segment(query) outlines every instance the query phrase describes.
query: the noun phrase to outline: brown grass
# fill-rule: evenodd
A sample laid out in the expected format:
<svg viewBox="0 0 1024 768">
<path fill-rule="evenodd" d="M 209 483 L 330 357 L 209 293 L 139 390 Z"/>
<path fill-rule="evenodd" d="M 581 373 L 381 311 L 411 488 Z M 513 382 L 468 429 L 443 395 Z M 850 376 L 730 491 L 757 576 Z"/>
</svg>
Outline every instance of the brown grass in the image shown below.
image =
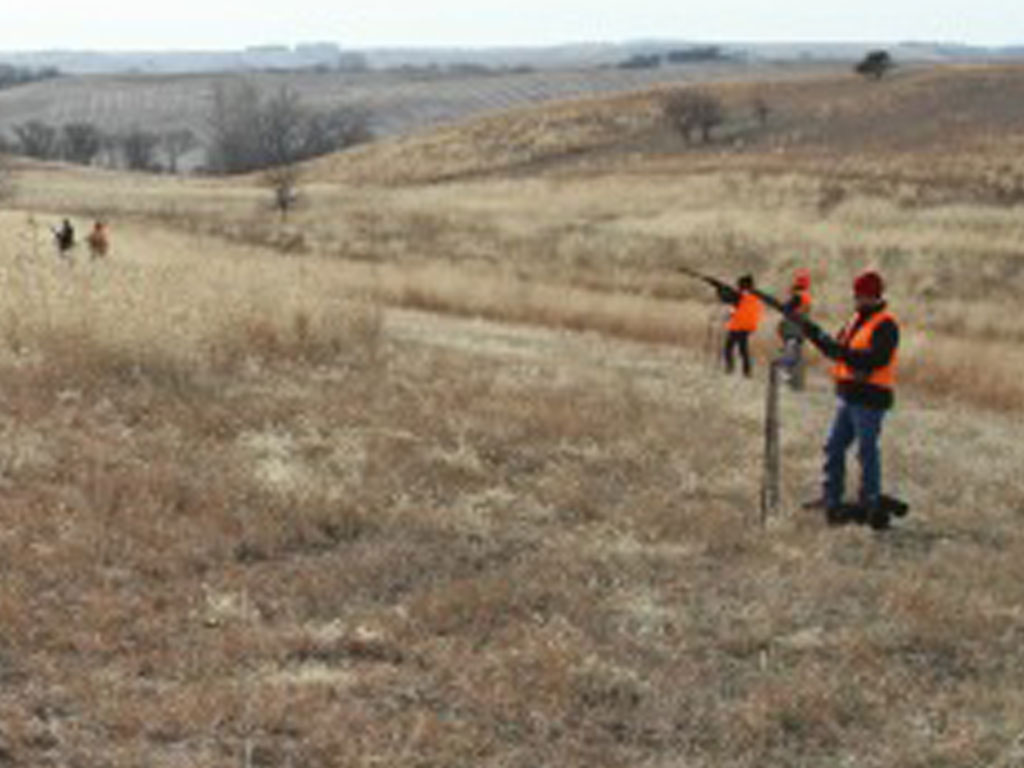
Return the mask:
<svg viewBox="0 0 1024 768">
<path fill-rule="evenodd" d="M 654 171 L 643 157 L 606 171 L 392 188 L 315 184 L 288 229 L 267 223 L 261 193 L 243 186 L 23 172 L 18 211 L 0 214 L 0 485 L 0 762 L 16 766 L 694 765 L 1009 766 L 1019 762 L 1023 715 L 1019 464 L 1021 325 L 1014 310 L 1019 267 L 1017 211 L 975 200 L 924 208 L 823 173 L 763 174 L 731 166 L 676 176 Z M 912 515 L 883 536 L 861 528 L 827 529 L 797 503 L 814 494 L 832 394 L 818 373 L 805 394 L 783 393 L 783 508 L 762 528 L 758 522 L 763 386 L 716 373 L 704 355 L 710 321 L 718 322 L 707 289 L 674 271 L 683 262 L 726 276 L 754 269 L 764 286 L 782 286 L 796 265 L 812 269 L 820 317 L 829 325 L 844 317 L 850 276 L 868 263 L 883 268 L 904 327 L 902 386 L 884 438 L 886 487 L 912 501 Z M 98 183 L 114 241 L 108 261 L 58 263 L 47 241 L 48 210 L 97 212 Z M 759 335 L 759 378 L 774 341 L 766 330 Z"/>
</svg>

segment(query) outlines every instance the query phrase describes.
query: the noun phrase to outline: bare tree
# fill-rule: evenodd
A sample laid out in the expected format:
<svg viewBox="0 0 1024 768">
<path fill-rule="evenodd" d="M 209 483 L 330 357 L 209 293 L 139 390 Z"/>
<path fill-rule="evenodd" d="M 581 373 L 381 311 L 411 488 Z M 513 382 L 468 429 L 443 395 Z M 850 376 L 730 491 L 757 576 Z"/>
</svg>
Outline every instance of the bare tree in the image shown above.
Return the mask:
<svg viewBox="0 0 1024 768">
<path fill-rule="evenodd" d="M 370 126 L 371 118 L 370 112 L 363 107 L 352 105 L 342 105 L 328 112 L 315 112 L 308 115 L 304 131 L 303 154 L 307 158 L 323 155 L 347 147 L 356 145 L 373 139 Z"/>
<path fill-rule="evenodd" d="M 303 174 L 301 162 L 370 139 L 368 111 L 347 106 L 328 111 L 318 111 L 305 106 L 296 90 L 284 86 L 266 99 L 250 84 L 242 82 L 231 89 L 220 85 L 214 90 L 211 120 L 212 142 L 209 153 L 209 165 L 214 172 L 231 173 L 262 170 L 263 183 L 271 190 L 273 207 L 284 220 L 299 201 L 298 186 Z"/>
<path fill-rule="evenodd" d="M 82 121 L 65 124 L 61 130 L 61 153 L 65 160 L 74 163 L 90 165 L 101 150 L 102 144 L 102 133 L 94 124 Z"/>
<path fill-rule="evenodd" d="M 754 98 L 752 104 L 752 108 L 759 127 L 763 129 L 767 127 L 771 113 L 771 109 L 767 101 L 764 97 L 759 95 Z"/>
<path fill-rule="evenodd" d="M 264 163 L 268 166 L 264 172 L 264 181 L 272 190 L 274 208 L 280 213 L 283 222 L 298 200 L 297 186 L 302 174 L 299 162 L 306 157 L 306 147 L 308 139 L 309 113 L 304 109 L 296 92 L 285 87 L 280 89 L 262 108 L 259 128 L 261 153 Z"/>
<path fill-rule="evenodd" d="M 118 168 L 121 163 L 121 137 L 114 133 L 103 132 L 100 138 L 100 163 L 106 167 L 111 168 Z"/>
<path fill-rule="evenodd" d="M 169 173 L 178 173 L 180 158 L 198 146 L 198 140 L 194 132 L 187 128 L 165 131 L 160 134 L 160 147 L 166 161 L 166 167 Z"/>
<path fill-rule="evenodd" d="M 34 120 L 14 126 L 14 130 L 19 150 L 23 154 L 34 158 L 46 160 L 58 157 L 59 153 L 59 145 L 58 132 L 53 126 L 38 120 Z"/>
<path fill-rule="evenodd" d="M 247 172 L 300 161 L 335 151 L 371 139 L 369 112 L 356 107 L 344 106 L 329 111 L 315 110 L 303 104 L 297 92 L 285 86 L 266 99 L 250 83 L 240 82 L 231 87 L 220 85 L 214 91 L 212 113 L 210 119 L 211 143 L 208 154 L 209 166 L 214 172 L 225 173 Z"/>
<path fill-rule="evenodd" d="M 668 93 L 664 98 L 662 104 L 662 111 L 669 124 L 679 132 L 687 143 L 692 143 L 694 133 L 698 132 L 704 144 L 710 142 L 713 130 L 725 121 L 725 112 L 720 100 L 709 92 L 693 89 L 679 89 Z"/>
<path fill-rule="evenodd" d="M 301 103 L 296 91 L 283 86 L 276 94 L 269 99 L 260 111 L 260 119 L 258 124 L 261 165 L 272 167 L 291 164 L 305 158 L 304 153 L 308 115 Z"/>
<path fill-rule="evenodd" d="M 260 168 L 260 125 L 261 97 L 259 92 L 251 83 L 240 81 L 229 86 L 219 83 L 214 88 L 209 126 L 212 141 L 207 152 L 207 162 L 210 169 L 217 173 L 242 173 Z"/>
<path fill-rule="evenodd" d="M 120 147 L 126 168 L 130 170 L 152 172 L 160 169 L 155 157 L 157 147 L 159 143 L 159 136 L 155 133 L 138 128 L 134 128 L 120 136 Z"/>
</svg>

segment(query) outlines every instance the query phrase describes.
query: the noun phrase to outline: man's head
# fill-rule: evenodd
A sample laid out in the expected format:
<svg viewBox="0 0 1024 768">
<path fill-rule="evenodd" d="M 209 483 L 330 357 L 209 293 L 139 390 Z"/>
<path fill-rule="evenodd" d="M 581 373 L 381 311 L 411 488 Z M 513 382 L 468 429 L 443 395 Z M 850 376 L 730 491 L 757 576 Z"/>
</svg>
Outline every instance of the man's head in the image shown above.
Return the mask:
<svg viewBox="0 0 1024 768">
<path fill-rule="evenodd" d="M 870 306 L 881 302 L 884 290 L 884 283 L 879 273 L 873 270 L 866 270 L 858 275 L 853 282 L 853 289 L 854 299 L 857 306 Z"/>
<path fill-rule="evenodd" d="M 811 280 L 809 271 L 805 269 L 799 269 L 794 274 L 792 286 L 793 290 L 809 290 Z"/>
<path fill-rule="evenodd" d="M 740 276 L 737 283 L 738 287 L 742 290 L 749 290 L 755 287 L 754 279 L 752 275 L 748 274 Z"/>
</svg>

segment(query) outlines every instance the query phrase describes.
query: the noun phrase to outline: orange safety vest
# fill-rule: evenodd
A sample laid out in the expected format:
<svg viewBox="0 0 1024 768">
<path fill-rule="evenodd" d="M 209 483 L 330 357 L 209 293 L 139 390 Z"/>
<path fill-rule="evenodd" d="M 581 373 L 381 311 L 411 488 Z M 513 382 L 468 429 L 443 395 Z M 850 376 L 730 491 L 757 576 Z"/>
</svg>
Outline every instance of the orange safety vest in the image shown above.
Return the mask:
<svg viewBox="0 0 1024 768">
<path fill-rule="evenodd" d="M 856 371 L 842 361 L 838 361 L 833 368 L 833 377 L 837 382 L 856 381 L 891 390 L 895 383 L 897 353 L 895 349 L 887 365 L 870 371 Z M 850 336 L 850 331 L 857 320 L 856 316 L 844 326 L 838 337 L 838 341 L 851 350 L 865 350 L 870 349 L 874 331 L 882 322 L 889 321 L 897 322 L 895 316 L 887 311 L 878 311 Z"/>
<path fill-rule="evenodd" d="M 732 310 L 727 325 L 727 330 L 753 332 L 757 330 L 762 311 L 761 299 L 746 290 L 740 292 L 740 297 L 736 306 Z"/>
<path fill-rule="evenodd" d="M 91 249 L 95 254 L 102 255 L 106 254 L 109 244 L 105 226 L 101 224 L 96 224 L 88 236 L 87 241 Z"/>
</svg>

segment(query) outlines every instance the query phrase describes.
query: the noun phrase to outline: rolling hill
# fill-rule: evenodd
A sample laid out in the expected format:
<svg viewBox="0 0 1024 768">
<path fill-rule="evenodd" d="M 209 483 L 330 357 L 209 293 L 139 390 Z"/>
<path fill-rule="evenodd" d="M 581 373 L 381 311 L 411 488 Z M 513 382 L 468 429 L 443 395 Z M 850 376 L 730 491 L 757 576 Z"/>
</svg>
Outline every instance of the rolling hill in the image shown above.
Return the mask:
<svg viewBox="0 0 1024 768">
<path fill-rule="evenodd" d="M 515 172 L 601 172 L 638 166 L 649 172 L 686 172 L 710 166 L 781 172 L 807 171 L 891 187 L 905 182 L 939 198 L 945 193 L 995 197 L 1016 194 L 1024 169 L 1019 150 L 1024 132 L 1024 68 L 1016 65 L 985 66 L 959 65 L 900 72 L 879 84 L 843 74 L 808 74 L 781 78 L 737 79 L 700 85 L 723 103 L 728 117 L 711 144 L 688 145 L 664 123 L 660 98 L 678 84 L 661 83 L 621 95 L 564 100 L 556 104 L 512 109 L 410 136 L 381 141 L 309 163 L 310 180 L 396 182 L 431 181 Z M 756 99 L 769 106 L 768 123 L 759 125 L 752 108 Z"/>
<path fill-rule="evenodd" d="M 764 76 L 796 69 L 826 70 L 837 68 L 837 64 L 748 63 L 729 61 L 723 63 L 635 70 L 589 67 L 519 72 L 464 73 L 427 70 L 355 73 L 267 72 L 166 75 L 125 74 L 69 76 L 0 92 L 0 129 L 9 133 L 12 126 L 35 119 L 56 125 L 81 120 L 92 122 L 108 131 L 138 127 L 150 129 L 188 127 L 202 134 L 209 118 L 209 102 L 215 84 L 242 77 L 268 92 L 286 86 L 300 94 L 304 102 L 317 108 L 350 104 L 368 107 L 374 116 L 374 128 L 380 136 L 412 133 L 441 123 L 458 121 L 474 114 L 499 111 L 522 105 L 592 95 L 630 91 L 660 83 L 685 83 Z"/>
</svg>

